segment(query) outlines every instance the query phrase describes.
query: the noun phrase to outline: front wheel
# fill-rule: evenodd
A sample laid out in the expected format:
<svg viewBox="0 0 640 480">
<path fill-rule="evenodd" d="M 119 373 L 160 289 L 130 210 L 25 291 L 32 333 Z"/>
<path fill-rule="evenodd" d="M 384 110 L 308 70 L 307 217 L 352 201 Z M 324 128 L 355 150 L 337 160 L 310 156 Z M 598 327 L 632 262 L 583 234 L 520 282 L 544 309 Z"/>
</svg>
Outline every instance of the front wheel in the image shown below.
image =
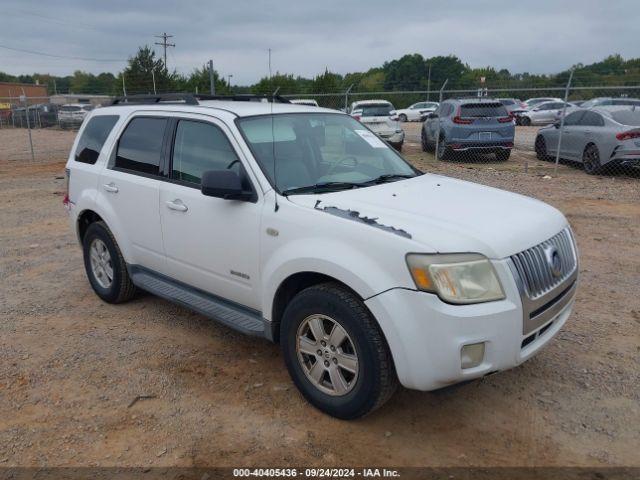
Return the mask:
<svg viewBox="0 0 640 480">
<path fill-rule="evenodd" d="M 520 125 L 525 126 L 531 126 L 531 120 L 530 118 L 526 116 L 522 116 L 520 120 Z"/>
<path fill-rule="evenodd" d="M 346 288 L 334 283 L 327 283 L 307 288 L 296 295 L 286 308 L 281 322 L 281 346 L 286 365 L 294 383 L 308 401 L 323 412 L 340 419 L 354 419 L 365 415 L 380 407 L 391 397 L 398 383 L 390 352 L 381 330 L 361 300 Z"/>
<path fill-rule="evenodd" d="M 502 149 L 504 150 L 499 150 L 495 152 L 495 154 L 497 161 L 506 161 L 510 158 L 511 150 L 509 149 L 506 150 Z"/>
<path fill-rule="evenodd" d="M 408 120 L 406 115 L 404 114 L 400 114 L 399 116 L 399 120 L 402 122 L 407 122 L 407 120 Z"/>
<path fill-rule="evenodd" d="M 534 146 L 536 155 L 539 160 L 545 161 L 549 161 L 550 157 L 547 152 L 547 148 L 545 138 L 540 135 L 536 138 Z"/>
</svg>

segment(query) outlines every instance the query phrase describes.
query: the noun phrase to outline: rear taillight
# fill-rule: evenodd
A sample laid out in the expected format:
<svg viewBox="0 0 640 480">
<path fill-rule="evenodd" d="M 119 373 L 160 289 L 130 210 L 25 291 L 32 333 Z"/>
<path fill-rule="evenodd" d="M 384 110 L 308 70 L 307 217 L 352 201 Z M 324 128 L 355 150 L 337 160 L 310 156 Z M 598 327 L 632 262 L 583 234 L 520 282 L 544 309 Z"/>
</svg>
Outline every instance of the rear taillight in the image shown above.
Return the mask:
<svg viewBox="0 0 640 480">
<path fill-rule="evenodd" d="M 65 171 L 65 191 L 63 199 L 63 204 L 65 208 L 69 208 L 70 201 L 69 196 L 70 171 L 70 169 L 66 168 Z"/>
<path fill-rule="evenodd" d="M 514 118 L 510 115 L 506 117 L 501 117 L 497 118 L 497 121 L 501 123 L 507 123 L 512 121 L 513 119 Z"/>
<path fill-rule="evenodd" d="M 616 138 L 621 141 L 637 138 L 640 138 L 640 129 L 633 129 L 635 130 L 631 130 L 624 132 L 623 132 L 616 134 Z"/>
<path fill-rule="evenodd" d="M 455 116 L 453 119 L 453 122 L 457 124 L 471 124 L 475 121 L 473 119 L 469 118 L 464 118 L 459 116 Z"/>
</svg>

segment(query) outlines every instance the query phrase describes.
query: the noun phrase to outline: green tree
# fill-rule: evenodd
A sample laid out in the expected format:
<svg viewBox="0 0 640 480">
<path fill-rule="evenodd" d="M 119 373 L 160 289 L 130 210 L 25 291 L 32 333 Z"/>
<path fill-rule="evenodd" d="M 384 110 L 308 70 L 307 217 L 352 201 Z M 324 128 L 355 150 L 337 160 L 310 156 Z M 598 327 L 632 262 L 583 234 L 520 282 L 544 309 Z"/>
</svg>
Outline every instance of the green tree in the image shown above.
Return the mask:
<svg viewBox="0 0 640 480">
<path fill-rule="evenodd" d="M 178 76 L 175 72 L 169 73 L 161 58 L 156 58 L 155 53 L 149 46 L 140 47 L 136 55 L 128 59 L 128 65 L 120 75 L 119 79 L 120 87 L 122 84 L 122 76 L 124 78 L 127 94 L 135 94 L 154 93 L 154 76 L 156 93 L 176 91 L 179 80 Z"/>
</svg>

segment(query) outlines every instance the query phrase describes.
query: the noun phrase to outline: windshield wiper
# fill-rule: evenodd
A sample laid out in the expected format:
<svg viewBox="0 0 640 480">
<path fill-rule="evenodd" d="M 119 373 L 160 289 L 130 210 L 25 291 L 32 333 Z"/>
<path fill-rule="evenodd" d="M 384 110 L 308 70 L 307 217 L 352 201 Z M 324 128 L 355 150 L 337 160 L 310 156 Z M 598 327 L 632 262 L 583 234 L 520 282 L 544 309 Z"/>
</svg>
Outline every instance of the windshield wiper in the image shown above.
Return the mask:
<svg viewBox="0 0 640 480">
<path fill-rule="evenodd" d="M 313 185 L 291 188 L 283 191 L 282 195 L 286 196 L 291 194 L 314 193 L 324 192 L 325 191 L 340 190 L 356 188 L 367 186 L 367 184 L 352 182 L 324 182 L 320 183 L 317 183 Z"/>
<path fill-rule="evenodd" d="M 389 181 L 413 178 L 418 175 L 412 174 L 383 174 L 374 179 L 364 183 L 370 184 L 374 184 L 385 183 Z"/>
</svg>

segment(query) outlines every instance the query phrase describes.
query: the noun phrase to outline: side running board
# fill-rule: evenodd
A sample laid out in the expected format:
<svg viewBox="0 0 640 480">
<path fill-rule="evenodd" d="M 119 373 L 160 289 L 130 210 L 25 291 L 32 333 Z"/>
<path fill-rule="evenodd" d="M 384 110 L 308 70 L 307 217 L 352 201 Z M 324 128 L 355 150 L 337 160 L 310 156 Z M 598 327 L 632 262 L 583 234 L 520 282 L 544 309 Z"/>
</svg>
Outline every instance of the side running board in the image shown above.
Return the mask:
<svg viewBox="0 0 640 480">
<path fill-rule="evenodd" d="M 262 337 L 272 341 L 274 337 L 270 322 L 262 318 L 261 313 L 257 311 L 237 304 L 187 285 L 145 268 L 135 265 L 128 265 L 129 274 L 134 285 L 153 294 L 177 304 L 184 306 L 240 332 L 248 335 Z"/>
</svg>

